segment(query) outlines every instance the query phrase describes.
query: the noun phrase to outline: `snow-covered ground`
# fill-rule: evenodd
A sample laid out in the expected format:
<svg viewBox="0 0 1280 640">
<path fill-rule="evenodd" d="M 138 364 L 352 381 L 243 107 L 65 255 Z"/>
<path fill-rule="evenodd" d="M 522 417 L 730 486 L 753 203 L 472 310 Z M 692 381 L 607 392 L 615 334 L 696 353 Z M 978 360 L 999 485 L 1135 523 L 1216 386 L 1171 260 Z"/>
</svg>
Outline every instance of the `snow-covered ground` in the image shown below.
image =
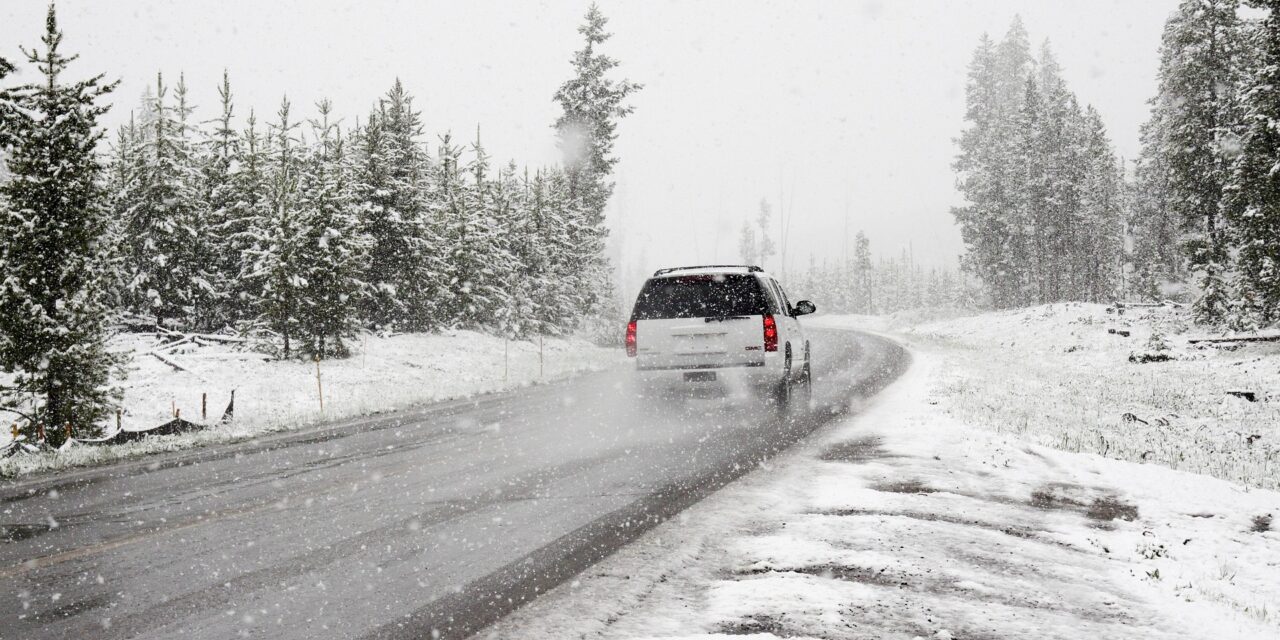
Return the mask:
<svg viewBox="0 0 1280 640">
<path fill-rule="evenodd" d="M 148 438 L 138 443 L 105 446 L 75 445 L 64 451 L 14 456 L 0 461 L 0 477 L 71 466 L 95 463 L 206 444 L 247 439 L 259 434 L 360 415 L 391 411 L 411 405 L 499 391 L 616 365 L 625 359 L 620 350 L 601 348 L 580 339 L 544 339 L 540 358 L 538 341 L 509 341 L 468 330 L 436 334 L 405 334 L 388 337 L 365 336 L 352 345 L 356 353 L 347 359 L 321 361 L 318 382 L 316 363 L 297 360 L 270 360 L 260 354 L 239 350 L 230 345 L 188 343 L 162 352 L 162 357 L 186 370 L 179 370 L 150 354 L 160 343 L 150 334 L 124 334 L 113 339 L 111 349 L 130 354 L 121 423 L 126 431 L 150 428 L 171 420 L 176 410 L 184 420 L 217 423 L 235 391 L 234 420 L 196 433 Z M 11 439 L 8 428 L 0 434 L 0 448 Z M 202 393 L 207 399 L 207 418 L 201 418 Z"/>
<path fill-rule="evenodd" d="M 1126 347 L 1137 349 L 1148 339 L 1136 331 L 1119 347 L 1099 344 L 1104 308 L 1054 308 L 936 323 L 906 335 L 916 362 L 907 374 L 856 416 L 748 475 L 487 631 L 483 638 L 626 638 L 779 637 L 830 638 L 1280 638 L 1280 522 L 1280 493 L 1190 472 L 1055 448 L 1047 427 L 1020 429 L 998 421 L 1033 413 L 1037 395 L 1022 396 L 1027 408 L 978 410 L 963 404 L 954 387 L 967 376 L 993 376 L 1001 366 L 1026 389 L 1055 387 L 1055 370 L 1067 380 L 1078 372 L 1046 355 L 1081 353 L 1112 369 L 1137 368 L 1136 381 L 1156 376 L 1152 364 L 1128 364 Z M 1172 366 L 1243 367 L 1219 360 L 1232 354 L 1252 362 L 1259 356 L 1210 352 Z M 1012 346 L 984 363 L 981 343 L 1000 336 Z M 1018 370 L 1018 357 L 1038 351 L 1049 361 Z M 1085 397 L 1101 416 L 1118 399 Z M 1074 408 L 1054 389 L 1052 410 L 1064 414 Z M 1128 379 L 1124 371 L 1103 370 L 1096 375 L 1112 381 Z M 1075 428 L 1088 418 L 1059 416 L 1062 428 Z M 1203 381 L 1210 390 L 1241 381 L 1217 379 Z M 1223 411 L 1221 424 L 1248 417 Z M 1070 322 L 1078 316 L 1095 317 L 1091 325 Z M 1130 399 L 1141 409 L 1157 399 Z M 1178 370 L 1176 382 L 1194 374 Z"/>
<path fill-rule="evenodd" d="M 966 423 L 989 428 L 1060 449 L 1090 452 L 1113 458 L 1161 464 L 1263 488 L 1280 489 L 1280 342 L 1191 345 L 1187 339 L 1212 335 L 1189 324 L 1185 308 L 1127 308 L 1122 315 L 1103 305 L 1066 303 L 917 324 L 904 324 L 899 320 L 870 326 L 893 332 L 917 348 L 940 354 L 943 364 L 938 396 L 948 412 Z M 835 326 L 869 326 L 864 318 L 825 318 L 820 321 Z M 1253 391 L 1256 402 L 1243 399 L 1228 391 Z M 1163 361 L 1131 362 L 1153 357 Z"/>
</svg>

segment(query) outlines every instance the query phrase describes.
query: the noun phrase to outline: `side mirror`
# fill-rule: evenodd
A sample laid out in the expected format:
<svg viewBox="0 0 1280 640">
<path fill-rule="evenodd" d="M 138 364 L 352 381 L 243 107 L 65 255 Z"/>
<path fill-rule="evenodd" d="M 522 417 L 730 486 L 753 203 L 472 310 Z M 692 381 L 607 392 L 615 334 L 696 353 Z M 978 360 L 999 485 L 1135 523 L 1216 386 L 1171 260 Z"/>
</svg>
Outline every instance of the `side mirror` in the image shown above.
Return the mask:
<svg viewBox="0 0 1280 640">
<path fill-rule="evenodd" d="M 797 302 L 792 311 L 794 316 L 801 316 L 815 313 L 817 309 L 815 305 L 810 301 L 806 300 L 802 300 Z"/>
</svg>

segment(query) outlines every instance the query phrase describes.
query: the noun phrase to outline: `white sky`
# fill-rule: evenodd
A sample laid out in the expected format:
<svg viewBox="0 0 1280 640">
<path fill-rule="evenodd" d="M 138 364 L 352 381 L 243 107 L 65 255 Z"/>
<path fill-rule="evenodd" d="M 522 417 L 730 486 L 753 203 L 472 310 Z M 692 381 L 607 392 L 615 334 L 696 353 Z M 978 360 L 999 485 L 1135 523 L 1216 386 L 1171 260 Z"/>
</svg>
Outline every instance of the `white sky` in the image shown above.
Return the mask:
<svg viewBox="0 0 1280 640">
<path fill-rule="evenodd" d="M 807 264 L 809 253 L 835 258 L 843 252 L 847 212 L 849 235 L 864 228 L 882 256 L 908 247 L 922 264 L 953 264 L 962 247 L 948 208 L 958 202 L 950 167 L 962 121 L 966 66 L 982 31 L 1001 37 L 1015 12 L 1021 14 L 1035 46 L 1049 37 L 1071 87 L 1104 117 L 1120 154 L 1132 159 L 1153 86 L 1161 28 L 1177 0 L 832 1 L 828 2 L 601 0 L 615 37 L 605 47 L 622 63 L 620 74 L 647 85 L 633 100 L 637 112 L 620 126 L 618 183 L 611 219 L 625 271 L 637 272 L 675 263 L 736 261 L 738 229 L 764 196 L 795 211 L 788 261 L 793 269 Z M 218 2 L 63 0 L 57 4 L 69 51 L 82 53 L 76 73 L 105 72 L 123 80 L 109 124 L 121 123 L 158 69 L 173 79 L 184 71 L 202 118 L 213 117 L 220 73 L 229 68 L 241 115 L 253 106 L 267 120 L 285 93 L 305 116 L 320 97 L 329 97 L 349 124 L 363 115 L 398 75 L 416 97 L 431 139 L 447 130 L 468 141 L 481 124 L 484 144 L 496 158 L 535 166 L 557 161 L 551 128 L 558 109 L 550 98 L 569 70 L 587 0 L 427 2 L 222 0 Z M 17 57 L 17 45 L 35 45 L 43 27 L 44 0 L 0 0 L 0 56 Z"/>
</svg>

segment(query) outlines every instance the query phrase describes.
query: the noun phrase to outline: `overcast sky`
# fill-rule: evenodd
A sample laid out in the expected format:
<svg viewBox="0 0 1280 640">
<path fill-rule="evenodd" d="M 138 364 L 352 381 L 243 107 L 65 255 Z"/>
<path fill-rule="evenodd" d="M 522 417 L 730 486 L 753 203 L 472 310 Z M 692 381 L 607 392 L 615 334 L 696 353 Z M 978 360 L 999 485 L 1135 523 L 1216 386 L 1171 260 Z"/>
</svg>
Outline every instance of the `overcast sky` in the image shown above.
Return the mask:
<svg viewBox="0 0 1280 640">
<path fill-rule="evenodd" d="M 838 258 L 849 235 L 864 229 L 881 256 L 909 248 L 922 264 L 953 265 L 962 247 L 948 208 L 958 202 L 950 167 L 962 122 L 966 65 L 982 32 L 1001 37 L 1015 13 L 1021 14 L 1035 46 L 1049 38 L 1073 90 L 1100 110 L 1120 154 L 1132 159 L 1154 84 L 1160 30 L 1176 0 L 949 1 L 701 2 L 601 0 L 613 37 L 605 49 L 622 63 L 618 73 L 646 85 L 633 101 L 636 111 L 620 128 L 618 188 L 610 219 L 625 270 L 636 273 L 665 265 L 737 260 L 738 230 L 764 197 L 795 212 L 788 261 L 792 269 L 808 264 L 808 256 Z M 485 145 L 496 158 L 536 166 L 557 161 L 551 125 L 558 112 L 550 97 L 567 74 L 586 0 L 427 2 L 222 0 L 218 2 L 62 0 L 58 4 L 67 49 L 82 54 L 76 73 L 104 72 L 122 81 L 109 124 L 123 122 L 158 70 L 173 78 L 184 71 L 202 118 L 213 117 L 221 71 L 229 68 L 240 115 L 252 108 L 269 117 L 285 94 L 306 113 L 320 97 L 329 97 L 348 124 L 362 116 L 398 75 L 416 98 L 431 138 L 447 130 L 469 141 L 480 124 Z M 46 5 L 42 0 L 0 0 L 0 55 L 17 56 L 17 45 L 36 45 Z"/>
</svg>

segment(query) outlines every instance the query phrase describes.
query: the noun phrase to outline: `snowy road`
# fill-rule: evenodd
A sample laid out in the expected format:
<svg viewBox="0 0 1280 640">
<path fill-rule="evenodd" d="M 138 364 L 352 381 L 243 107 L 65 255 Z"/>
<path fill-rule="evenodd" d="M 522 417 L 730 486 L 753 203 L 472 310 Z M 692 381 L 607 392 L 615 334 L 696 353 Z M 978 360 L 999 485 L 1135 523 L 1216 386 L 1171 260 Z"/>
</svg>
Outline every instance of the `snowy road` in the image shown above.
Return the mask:
<svg viewBox="0 0 1280 640">
<path fill-rule="evenodd" d="M 238 445 L 187 452 L 0 487 L 0 638 L 224 638 L 242 634 L 279 638 L 338 637 L 462 637 L 559 583 L 847 410 L 848 399 L 872 395 L 906 368 L 906 353 L 889 340 L 849 331 L 815 332 L 816 417 L 783 425 L 767 411 L 707 400 L 669 411 L 636 416 L 624 394 L 628 371 L 620 370 L 517 392 L 276 436 Z"/>
</svg>

